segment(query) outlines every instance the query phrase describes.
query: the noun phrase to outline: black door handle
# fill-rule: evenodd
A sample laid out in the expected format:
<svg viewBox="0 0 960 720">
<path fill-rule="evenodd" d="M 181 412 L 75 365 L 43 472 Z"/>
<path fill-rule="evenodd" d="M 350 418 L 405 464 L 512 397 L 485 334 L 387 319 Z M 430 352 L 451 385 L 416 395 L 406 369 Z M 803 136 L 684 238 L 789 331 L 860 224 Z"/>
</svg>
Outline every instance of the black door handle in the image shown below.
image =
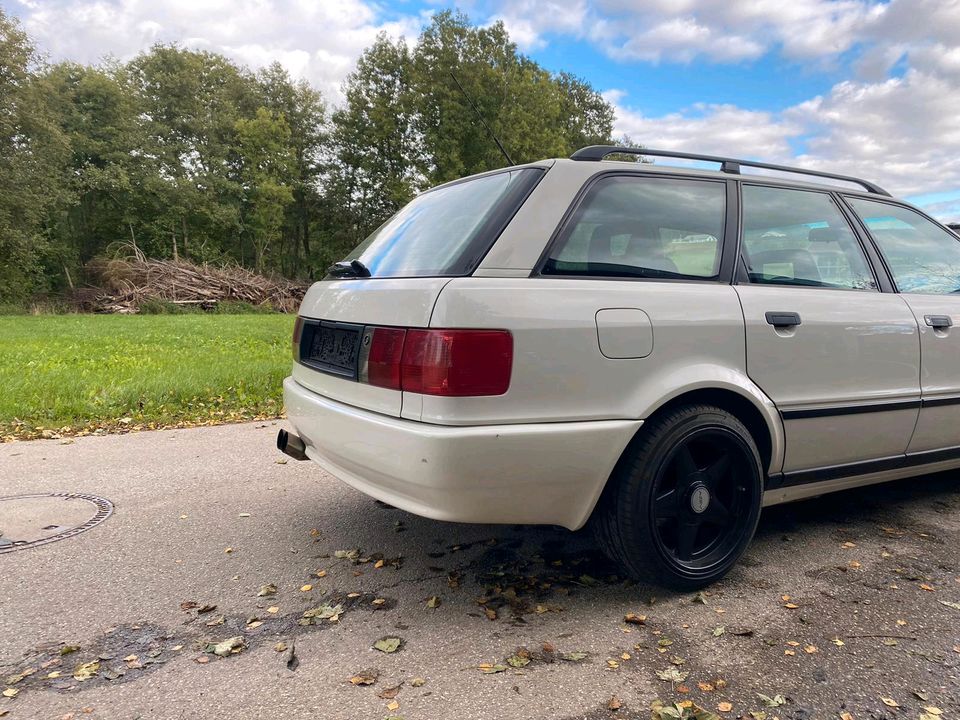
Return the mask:
<svg viewBox="0 0 960 720">
<path fill-rule="evenodd" d="M 799 314 L 795 312 L 781 312 L 767 311 L 765 315 L 766 322 L 776 328 L 794 327 L 801 324 L 801 318 Z"/>
<path fill-rule="evenodd" d="M 927 325 L 935 329 L 944 329 L 952 327 L 952 320 L 950 316 L 940 315 L 928 315 L 924 317 L 926 325 Z"/>
</svg>

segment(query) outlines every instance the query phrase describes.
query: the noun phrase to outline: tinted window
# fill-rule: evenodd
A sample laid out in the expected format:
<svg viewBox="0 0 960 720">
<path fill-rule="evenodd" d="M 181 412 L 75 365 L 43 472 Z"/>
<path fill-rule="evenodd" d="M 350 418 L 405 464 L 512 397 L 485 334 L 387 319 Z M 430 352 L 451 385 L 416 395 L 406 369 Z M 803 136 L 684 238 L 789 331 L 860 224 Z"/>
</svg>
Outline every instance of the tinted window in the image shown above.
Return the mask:
<svg viewBox="0 0 960 720">
<path fill-rule="evenodd" d="M 543 272 L 547 274 L 562 274 L 665 278 L 711 278 L 717 276 L 725 212 L 726 192 L 724 183 L 667 178 L 616 176 L 602 179 L 592 186 L 552 250 Z"/>
<path fill-rule="evenodd" d="M 849 197 L 850 203 L 866 225 L 880 248 L 900 292 L 942 294 L 960 292 L 960 240 L 915 211 L 889 204 Z"/>
<path fill-rule="evenodd" d="M 831 196 L 823 193 L 768 187 L 744 185 L 742 189 L 743 205 L 743 233 L 742 254 L 752 283 L 815 286 L 865 290 L 877 287 L 859 242 Z"/>
<path fill-rule="evenodd" d="M 406 277 L 460 275 L 470 273 L 490 247 L 544 171 L 533 168 L 526 168 L 472 179 L 423 193 L 408 204 L 375 231 L 350 254 L 347 259 L 358 259 L 370 270 L 372 277 Z"/>
</svg>

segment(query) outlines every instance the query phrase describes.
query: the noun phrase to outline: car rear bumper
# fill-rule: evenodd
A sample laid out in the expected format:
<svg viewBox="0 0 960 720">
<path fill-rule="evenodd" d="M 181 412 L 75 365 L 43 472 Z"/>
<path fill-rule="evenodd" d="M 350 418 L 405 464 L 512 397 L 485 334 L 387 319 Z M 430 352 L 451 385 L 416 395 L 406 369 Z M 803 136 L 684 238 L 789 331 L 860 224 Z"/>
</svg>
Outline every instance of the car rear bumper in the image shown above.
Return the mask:
<svg viewBox="0 0 960 720">
<path fill-rule="evenodd" d="M 410 512 L 439 520 L 485 523 L 555 524 L 576 530 L 586 522 L 613 467 L 642 422 L 625 420 L 473 426 L 440 426 L 385 416 L 337 402 L 314 393 L 288 377 L 284 382 L 284 396 L 288 417 L 305 444 L 307 456 L 332 474 L 363 493 Z"/>
</svg>

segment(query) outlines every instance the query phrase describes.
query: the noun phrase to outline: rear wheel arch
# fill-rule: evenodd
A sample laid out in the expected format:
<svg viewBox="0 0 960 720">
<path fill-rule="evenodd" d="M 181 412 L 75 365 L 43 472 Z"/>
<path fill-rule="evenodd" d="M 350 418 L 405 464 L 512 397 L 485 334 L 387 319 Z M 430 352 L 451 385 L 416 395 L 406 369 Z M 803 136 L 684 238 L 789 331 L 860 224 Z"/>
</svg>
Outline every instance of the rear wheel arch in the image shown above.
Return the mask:
<svg viewBox="0 0 960 720">
<path fill-rule="evenodd" d="M 779 421 L 779 416 L 775 415 L 776 420 L 758 406 L 757 400 L 745 394 L 728 388 L 716 387 L 705 387 L 686 391 L 667 399 L 651 411 L 645 421 L 644 425 L 657 418 L 681 407 L 693 405 L 710 405 L 727 411 L 743 423 L 749 431 L 755 442 L 765 469 L 769 472 L 775 471 L 773 465 L 782 463 L 782 429 L 773 423 Z M 644 428 L 640 427 L 637 434 L 643 433 Z"/>
</svg>

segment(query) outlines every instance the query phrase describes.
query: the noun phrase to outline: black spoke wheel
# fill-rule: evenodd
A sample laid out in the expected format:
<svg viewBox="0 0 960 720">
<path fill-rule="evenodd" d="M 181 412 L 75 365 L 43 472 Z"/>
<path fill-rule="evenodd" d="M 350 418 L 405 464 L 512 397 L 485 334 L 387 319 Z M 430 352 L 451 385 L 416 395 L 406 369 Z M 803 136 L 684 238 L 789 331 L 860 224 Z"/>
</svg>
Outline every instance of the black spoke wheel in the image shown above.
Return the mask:
<svg viewBox="0 0 960 720">
<path fill-rule="evenodd" d="M 600 544 L 635 577 L 684 590 L 706 586 L 725 575 L 747 547 L 758 522 L 762 496 L 762 471 L 757 447 L 747 428 L 735 417 L 722 409 L 708 406 L 694 406 L 677 409 L 652 421 L 641 433 L 616 467 L 594 515 Z"/>
</svg>

